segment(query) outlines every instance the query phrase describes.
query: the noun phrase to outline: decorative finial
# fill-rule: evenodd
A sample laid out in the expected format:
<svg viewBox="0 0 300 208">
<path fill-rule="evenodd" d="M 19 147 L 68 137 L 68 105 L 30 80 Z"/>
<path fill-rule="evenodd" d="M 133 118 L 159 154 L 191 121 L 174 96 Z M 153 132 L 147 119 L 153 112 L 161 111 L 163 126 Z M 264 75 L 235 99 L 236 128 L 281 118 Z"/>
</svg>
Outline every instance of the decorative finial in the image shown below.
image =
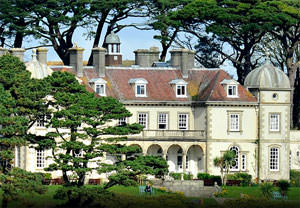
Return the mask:
<svg viewBox="0 0 300 208">
<path fill-rule="evenodd" d="M 266 62 L 269 63 L 271 62 L 270 55 L 271 57 L 269 50 L 267 49 L 265 49 Z"/>
<path fill-rule="evenodd" d="M 37 50 L 35 49 L 33 49 L 32 52 L 32 58 L 33 60 L 37 60 L 37 52 L 36 54 Z"/>
<path fill-rule="evenodd" d="M 76 42 L 73 43 L 73 48 L 78 48 L 78 46 Z"/>
</svg>

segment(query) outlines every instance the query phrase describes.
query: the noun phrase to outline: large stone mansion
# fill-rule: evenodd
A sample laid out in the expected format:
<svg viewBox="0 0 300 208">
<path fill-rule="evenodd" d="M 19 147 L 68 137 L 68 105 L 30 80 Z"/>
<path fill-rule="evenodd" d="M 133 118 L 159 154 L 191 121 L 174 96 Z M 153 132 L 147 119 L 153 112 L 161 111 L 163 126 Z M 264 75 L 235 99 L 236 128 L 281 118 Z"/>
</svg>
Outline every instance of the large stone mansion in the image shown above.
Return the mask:
<svg viewBox="0 0 300 208">
<path fill-rule="evenodd" d="M 83 49 L 77 47 L 70 49 L 70 66 L 47 66 L 47 48 L 38 48 L 36 57 L 26 64 L 28 69 L 35 78 L 42 78 L 58 70 L 74 73 L 82 83 L 101 96 L 111 96 L 121 101 L 133 115 L 128 119 L 123 119 L 118 122 L 139 123 L 146 128 L 138 135 L 129 136 L 127 145 L 139 145 L 145 155 L 160 155 L 168 161 L 169 172 L 178 172 L 191 173 L 196 177 L 197 173 L 204 172 L 216 175 L 220 174 L 219 168 L 215 167 L 213 163 L 214 158 L 219 157 L 227 150 L 233 150 L 236 154 L 233 165 L 230 170 L 232 173 L 239 172 L 247 173 L 260 180 L 268 180 L 289 179 L 289 169 L 300 169 L 300 131 L 290 130 L 290 96 L 291 90 L 289 80 L 285 73 L 275 67 L 267 60 L 265 64 L 250 72 L 246 78 L 244 87 L 236 81 L 222 69 L 195 68 L 194 63 L 194 52 L 184 49 L 171 50 L 171 64 L 159 63 L 159 50 L 155 48 L 135 50 L 135 64 L 130 67 L 122 67 L 122 55 L 120 51 L 120 38 L 115 34 L 110 34 L 106 39 L 107 48 L 93 48 L 93 66 L 83 66 Z M 51 153 L 47 151 L 36 150 L 23 147 L 16 149 L 15 165 L 30 171 L 41 171 L 52 162 L 47 158 Z M 47 130 L 42 121 L 38 121 L 31 131 L 43 135 Z M 11 53 L 24 59 L 24 49 L 12 49 Z M 93 173 L 90 178 L 104 177 Z M 113 162 L 113 158 L 107 157 L 107 162 Z"/>
</svg>

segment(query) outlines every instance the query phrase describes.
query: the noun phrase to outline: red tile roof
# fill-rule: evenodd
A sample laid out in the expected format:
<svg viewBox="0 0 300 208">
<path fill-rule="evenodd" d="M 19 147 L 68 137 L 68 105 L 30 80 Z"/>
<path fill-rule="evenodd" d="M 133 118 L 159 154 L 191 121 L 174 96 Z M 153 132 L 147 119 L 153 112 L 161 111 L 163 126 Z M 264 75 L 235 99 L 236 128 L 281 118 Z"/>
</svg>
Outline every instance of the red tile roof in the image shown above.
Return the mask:
<svg viewBox="0 0 300 208">
<path fill-rule="evenodd" d="M 190 70 L 188 78 L 183 78 L 181 71 L 173 69 L 147 69 L 117 68 L 110 68 L 106 70 L 106 75 L 103 79 L 107 80 L 107 95 L 115 97 L 118 99 L 129 101 L 188 101 L 192 100 L 197 101 L 229 101 L 252 102 L 257 102 L 256 98 L 246 89 L 241 85 L 238 86 L 238 98 L 228 98 L 224 88 L 220 83 L 225 79 L 232 79 L 232 77 L 223 70 L 219 69 L 213 70 Z M 175 79 L 184 79 L 188 84 L 187 88 L 188 94 L 188 98 L 176 98 L 175 89 L 168 83 Z M 136 97 L 135 94 L 134 85 L 128 83 L 128 81 L 133 78 L 142 78 L 147 80 L 147 97 Z M 93 68 L 84 68 L 84 74 L 88 81 L 94 78 L 99 78 Z"/>
</svg>

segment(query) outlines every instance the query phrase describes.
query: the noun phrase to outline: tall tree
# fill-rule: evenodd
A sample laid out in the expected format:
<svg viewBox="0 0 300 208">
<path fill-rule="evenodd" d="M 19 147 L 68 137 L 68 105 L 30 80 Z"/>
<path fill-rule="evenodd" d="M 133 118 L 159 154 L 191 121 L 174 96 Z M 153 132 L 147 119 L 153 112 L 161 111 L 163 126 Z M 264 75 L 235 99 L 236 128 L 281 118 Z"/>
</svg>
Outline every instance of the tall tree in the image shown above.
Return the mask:
<svg viewBox="0 0 300 208">
<path fill-rule="evenodd" d="M 46 113 L 48 107 L 44 104 L 44 99 L 47 94 L 47 84 L 40 80 L 35 80 L 30 78 L 30 73 L 26 71 L 24 63 L 17 58 L 9 55 L 0 56 L 0 134 L 0 168 L 0 184 L 3 192 L 2 207 L 7 207 L 9 200 L 18 198 L 20 191 L 41 192 L 41 180 L 40 180 L 31 174 L 18 169 L 13 169 L 15 147 L 26 146 L 29 138 L 33 138 L 35 135 L 28 134 L 29 130 L 39 117 L 45 113 Z M 24 187 L 24 179 L 28 180 L 29 184 Z M 22 180 L 15 178 L 23 176 Z"/>
<path fill-rule="evenodd" d="M 4 46 L 5 39 L 9 40 L 11 39 L 13 43 L 11 44 L 6 43 L 8 46 L 16 48 L 21 48 L 23 44 L 23 39 L 28 35 L 32 34 L 31 29 L 31 25 L 35 20 L 30 18 L 32 8 L 35 2 L 31 1 L 17 0 L 0 0 L 0 39 L 2 36 L 2 45 Z"/>
<path fill-rule="evenodd" d="M 265 36 L 262 42 L 263 48 L 269 51 L 273 60 L 277 66 L 279 66 L 282 70 L 286 70 L 289 78 L 291 87 L 293 89 L 298 87 L 296 85 L 295 87 L 297 70 L 299 69 L 300 65 L 300 57 L 299 53 L 300 45 L 300 15 L 299 11 L 300 7 L 300 0 L 284 0 L 282 1 L 275 0 L 271 1 L 267 1 L 262 4 L 270 9 L 266 10 L 266 16 L 271 15 L 270 20 L 274 26 L 272 30 Z M 291 94 L 291 103 L 293 103 L 291 113 L 291 122 L 292 126 L 299 125 L 299 116 L 298 112 L 299 104 L 298 98 L 294 95 L 299 95 L 296 89 Z"/>
<path fill-rule="evenodd" d="M 224 51 L 224 48 L 221 49 L 217 47 L 214 50 L 232 62 L 233 66 L 237 69 L 238 81 L 242 84 L 246 76 L 257 64 L 259 60 L 253 60 L 252 56 L 255 51 L 256 46 L 260 41 L 263 36 L 270 28 L 269 19 L 266 20 L 265 16 L 264 16 L 266 8 L 261 5 L 261 1 L 257 0 L 252 1 L 246 0 L 195 0 L 177 12 L 176 19 L 180 19 L 183 23 L 185 30 L 189 33 L 200 39 L 203 35 L 203 28 L 206 30 L 207 34 L 214 34 L 220 41 L 225 43 L 231 47 L 232 54 Z"/>
<path fill-rule="evenodd" d="M 41 1 L 37 1 L 32 9 L 32 14 L 31 18 L 36 20 L 32 30 L 37 38 L 50 42 L 56 52 L 63 62 L 64 64 L 69 65 L 69 48 L 72 48 L 73 44 L 73 37 L 76 30 L 81 27 L 90 27 L 93 23 L 88 17 L 90 13 L 90 0 L 82 0 L 78 1 L 74 0 L 60 0 L 56 1 L 48 0 Z"/>
<path fill-rule="evenodd" d="M 144 1 L 136 0 L 113 0 L 109 1 L 103 0 L 93 0 L 91 3 L 91 9 L 92 13 L 91 13 L 90 17 L 96 21 L 96 30 L 91 32 L 89 35 L 93 40 L 93 48 L 99 46 L 106 47 L 105 42 L 105 38 L 113 31 L 116 33 L 127 27 L 133 26 L 136 24 L 131 22 L 134 20 L 132 19 L 142 17 L 148 17 L 144 7 Z M 130 23 L 120 23 L 120 21 L 131 18 Z M 92 53 L 89 58 L 88 64 L 92 66 Z M 100 43 L 101 37 L 103 37 L 103 41 L 104 42 Z"/>
</svg>

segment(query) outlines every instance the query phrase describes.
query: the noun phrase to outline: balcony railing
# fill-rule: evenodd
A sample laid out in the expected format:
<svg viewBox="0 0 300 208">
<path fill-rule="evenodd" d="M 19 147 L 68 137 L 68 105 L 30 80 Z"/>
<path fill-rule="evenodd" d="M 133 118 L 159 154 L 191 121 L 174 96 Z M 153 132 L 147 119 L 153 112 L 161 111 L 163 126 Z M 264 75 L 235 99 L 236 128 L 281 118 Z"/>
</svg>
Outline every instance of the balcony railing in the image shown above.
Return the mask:
<svg viewBox="0 0 300 208">
<path fill-rule="evenodd" d="M 129 137 L 133 137 L 152 138 L 171 138 L 194 139 L 205 139 L 206 137 L 205 131 L 203 130 L 144 130 L 139 134 L 137 134 Z"/>
</svg>

